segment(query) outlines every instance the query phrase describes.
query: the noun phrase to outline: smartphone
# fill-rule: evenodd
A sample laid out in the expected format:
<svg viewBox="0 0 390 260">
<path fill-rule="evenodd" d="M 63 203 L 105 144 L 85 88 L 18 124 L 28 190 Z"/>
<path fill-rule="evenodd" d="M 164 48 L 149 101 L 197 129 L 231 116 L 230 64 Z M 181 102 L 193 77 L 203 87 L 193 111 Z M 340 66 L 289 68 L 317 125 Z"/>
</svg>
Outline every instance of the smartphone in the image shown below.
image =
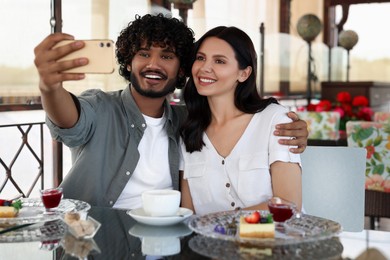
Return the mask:
<svg viewBox="0 0 390 260">
<path fill-rule="evenodd" d="M 60 59 L 58 61 L 71 60 L 77 58 L 85 57 L 88 58 L 89 62 L 88 64 L 80 67 L 74 68 L 64 71 L 68 73 L 80 73 L 103 74 L 109 74 L 114 72 L 114 66 L 115 62 L 114 53 L 114 41 L 107 39 L 102 40 L 81 40 L 86 44 L 83 48 L 67 55 Z M 58 43 L 54 48 L 68 44 L 76 40 L 65 40 Z"/>
</svg>

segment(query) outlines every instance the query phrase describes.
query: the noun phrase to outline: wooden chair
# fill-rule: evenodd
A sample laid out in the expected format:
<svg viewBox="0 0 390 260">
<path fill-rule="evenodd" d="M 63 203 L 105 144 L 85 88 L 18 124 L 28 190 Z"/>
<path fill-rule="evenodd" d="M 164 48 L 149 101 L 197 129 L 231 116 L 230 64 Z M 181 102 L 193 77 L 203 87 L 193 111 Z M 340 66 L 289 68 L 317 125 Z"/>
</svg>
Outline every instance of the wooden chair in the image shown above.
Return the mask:
<svg viewBox="0 0 390 260">
<path fill-rule="evenodd" d="M 346 130 L 348 138 L 347 141 L 349 147 L 364 147 L 367 151 L 366 164 L 365 197 L 366 201 L 365 208 L 365 215 L 370 217 L 370 221 L 371 229 L 376 229 L 379 218 L 385 217 L 390 218 L 390 121 L 383 123 L 378 122 L 356 121 L 348 121 Z"/>
<path fill-rule="evenodd" d="M 364 194 L 365 162 L 366 152 L 364 148 L 360 148 L 329 146 L 308 146 L 305 151 L 301 156 L 302 164 L 302 185 L 303 205 L 304 211 L 308 214 L 333 220 L 341 224 L 344 231 L 354 231 L 356 232 L 364 230 Z"/>
</svg>

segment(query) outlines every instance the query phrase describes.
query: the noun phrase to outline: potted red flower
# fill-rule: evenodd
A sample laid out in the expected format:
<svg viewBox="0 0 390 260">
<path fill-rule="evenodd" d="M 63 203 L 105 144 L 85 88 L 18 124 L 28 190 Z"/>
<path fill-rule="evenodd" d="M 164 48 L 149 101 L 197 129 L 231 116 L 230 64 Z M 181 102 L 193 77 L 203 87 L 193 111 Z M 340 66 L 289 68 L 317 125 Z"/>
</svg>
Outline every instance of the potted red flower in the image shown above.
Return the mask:
<svg viewBox="0 0 390 260">
<path fill-rule="evenodd" d="M 372 121 L 373 112 L 369 105 L 368 99 L 364 96 L 356 96 L 352 98 L 349 92 L 339 92 L 336 98 L 336 102 L 333 103 L 328 100 L 321 100 L 316 104 L 309 104 L 306 108 L 307 111 L 314 111 L 318 112 L 325 111 L 336 111 L 340 113 L 340 130 L 345 131 L 346 122 L 352 120 L 357 121 L 355 120 Z"/>
</svg>

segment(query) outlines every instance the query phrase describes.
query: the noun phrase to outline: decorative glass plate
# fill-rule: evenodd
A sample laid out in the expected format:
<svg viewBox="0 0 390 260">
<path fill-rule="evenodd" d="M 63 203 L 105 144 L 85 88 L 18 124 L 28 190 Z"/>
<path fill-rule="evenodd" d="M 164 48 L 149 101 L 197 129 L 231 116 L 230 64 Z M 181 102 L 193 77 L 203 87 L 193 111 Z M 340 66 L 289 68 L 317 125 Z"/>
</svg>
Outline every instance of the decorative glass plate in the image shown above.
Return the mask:
<svg viewBox="0 0 390 260">
<path fill-rule="evenodd" d="M 300 218 L 291 219 L 285 222 L 285 227 L 283 230 L 279 229 L 275 230 L 275 238 L 240 238 L 238 234 L 239 218 L 238 213 L 233 211 L 213 213 L 207 215 L 195 217 L 189 221 L 189 227 L 195 232 L 204 236 L 214 238 L 225 240 L 238 242 L 242 244 L 248 244 L 272 246 L 292 244 L 328 239 L 336 235 L 341 231 L 341 227 L 339 223 L 326 219 L 308 215 L 302 214 Z M 234 218 L 237 226 L 237 234 L 229 235 L 216 232 L 214 229 L 217 225 L 227 225 L 227 223 L 231 223 Z M 239 214 L 244 215 L 249 214 L 254 211 L 241 211 Z M 269 212 L 263 210 L 260 214 L 265 214 Z"/>
<path fill-rule="evenodd" d="M 51 220 L 46 222 L 40 222 L 24 228 L 19 229 L 0 235 L 0 243 L 22 242 L 41 241 L 43 244 L 48 243 L 55 243 L 57 240 L 57 244 L 66 233 L 68 229 L 67 224 L 60 219 L 55 220 Z"/>
<path fill-rule="evenodd" d="M 58 214 L 51 214 L 53 215 L 44 214 L 45 209 L 42 202 L 40 198 L 22 198 L 22 209 L 19 210 L 19 214 L 14 218 L 0 218 L 0 228 L 8 227 L 14 225 L 16 225 L 41 222 L 53 220 L 60 218 L 64 213 L 71 211 L 76 211 L 80 212 L 88 211 L 91 206 L 87 203 L 82 201 L 70 199 L 62 199 L 60 204 L 57 210 Z"/>
<path fill-rule="evenodd" d="M 238 259 L 243 260 L 264 259 L 287 259 L 291 260 L 296 259 L 342 259 L 341 255 L 343 251 L 343 247 L 338 237 L 335 237 L 323 240 L 303 243 L 277 246 L 253 246 L 243 245 L 232 241 L 217 239 L 198 235 L 191 238 L 189 242 L 189 246 L 194 252 L 212 259 Z"/>
</svg>

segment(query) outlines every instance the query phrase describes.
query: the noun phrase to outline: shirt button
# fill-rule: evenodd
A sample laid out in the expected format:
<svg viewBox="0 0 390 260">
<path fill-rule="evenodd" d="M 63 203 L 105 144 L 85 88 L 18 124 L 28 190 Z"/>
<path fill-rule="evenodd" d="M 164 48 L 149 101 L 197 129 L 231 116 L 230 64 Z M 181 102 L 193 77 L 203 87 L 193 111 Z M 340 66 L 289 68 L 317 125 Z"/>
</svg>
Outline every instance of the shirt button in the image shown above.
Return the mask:
<svg viewBox="0 0 390 260">
<path fill-rule="evenodd" d="M 231 206 L 234 207 L 235 206 L 235 202 L 231 202 Z"/>
<path fill-rule="evenodd" d="M 109 201 L 109 204 L 112 205 L 113 205 L 113 201 Z"/>
<path fill-rule="evenodd" d="M 146 124 L 144 123 L 143 122 L 142 127 L 146 127 Z"/>
<path fill-rule="evenodd" d="M 230 183 L 226 183 L 225 187 L 226 186 L 228 189 L 230 187 Z"/>
<path fill-rule="evenodd" d="M 131 124 L 131 128 L 134 128 L 135 127 L 134 124 Z"/>
<path fill-rule="evenodd" d="M 126 174 L 127 176 L 131 174 L 130 173 L 129 171 L 126 171 Z"/>
</svg>

